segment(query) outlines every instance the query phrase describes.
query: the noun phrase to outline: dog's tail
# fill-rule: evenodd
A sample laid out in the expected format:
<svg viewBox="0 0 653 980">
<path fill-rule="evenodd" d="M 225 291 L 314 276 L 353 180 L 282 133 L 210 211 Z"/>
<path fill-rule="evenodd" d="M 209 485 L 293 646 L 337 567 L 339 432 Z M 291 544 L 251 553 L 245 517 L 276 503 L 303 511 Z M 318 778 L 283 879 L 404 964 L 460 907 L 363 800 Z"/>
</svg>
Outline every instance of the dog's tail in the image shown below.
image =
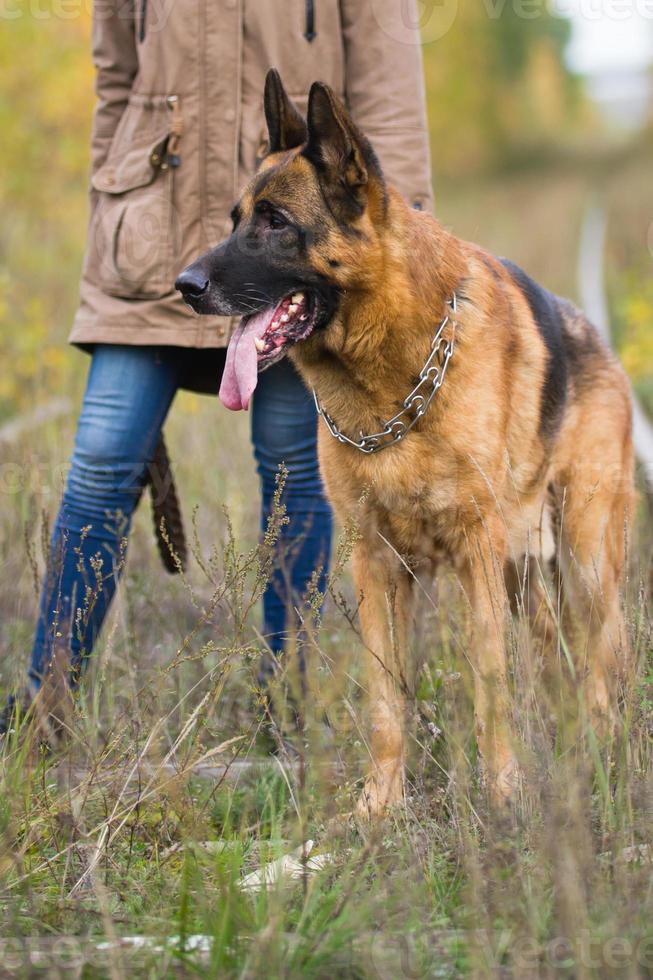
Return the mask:
<svg viewBox="0 0 653 980">
<path fill-rule="evenodd" d="M 157 443 L 151 465 L 148 469 L 147 481 L 152 502 L 155 535 L 162 562 L 167 571 L 172 574 L 180 573 L 185 569 L 187 560 L 187 547 L 182 515 L 170 461 L 162 432 Z"/>
</svg>

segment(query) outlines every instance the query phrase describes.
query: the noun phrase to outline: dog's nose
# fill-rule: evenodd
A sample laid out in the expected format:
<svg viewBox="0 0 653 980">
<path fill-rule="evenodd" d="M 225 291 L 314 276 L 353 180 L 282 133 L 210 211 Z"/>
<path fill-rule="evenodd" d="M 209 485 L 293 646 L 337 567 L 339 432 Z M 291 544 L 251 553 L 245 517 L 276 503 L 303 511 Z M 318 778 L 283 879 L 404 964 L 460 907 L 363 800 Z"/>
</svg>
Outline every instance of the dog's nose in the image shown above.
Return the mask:
<svg viewBox="0 0 653 980">
<path fill-rule="evenodd" d="M 206 292 L 209 286 L 209 280 L 202 271 L 192 266 L 190 266 L 180 274 L 175 283 L 175 288 L 180 291 L 182 295 L 197 298 Z"/>
</svg>

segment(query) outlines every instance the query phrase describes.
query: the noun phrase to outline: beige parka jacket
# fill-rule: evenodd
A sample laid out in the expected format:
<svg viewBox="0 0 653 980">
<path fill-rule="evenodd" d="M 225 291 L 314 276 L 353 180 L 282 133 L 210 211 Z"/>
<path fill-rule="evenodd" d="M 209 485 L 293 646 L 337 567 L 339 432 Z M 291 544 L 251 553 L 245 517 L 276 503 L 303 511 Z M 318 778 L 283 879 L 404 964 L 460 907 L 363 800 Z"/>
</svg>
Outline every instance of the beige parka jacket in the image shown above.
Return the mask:
<svg viewBox="0 0 653 980">
<path fill-rule="evenodd" d="M 279 68 L 287 90 L 304 112 L 311 83 L 319 78 L 345 98 L 354 118 L 374 144 L 388 178 L 416 208 L 431 208 L 430 172 L 416 0 L 94 0 L 93 45 L 98 97 L 92 134 L 91 209 L 79 308 L 69 340 L 85 346 L 100 343 L 167 345 L 195 348 L 220 348 L 228 344 L 232 323 L 227 319 L 195 316 L 183 303 L 172 285 L 180 269 L 231 232 L 230 211 L 240 189 L 267 150 L 262 100 L 265 75 L 270 66 Z"/>
</svg>

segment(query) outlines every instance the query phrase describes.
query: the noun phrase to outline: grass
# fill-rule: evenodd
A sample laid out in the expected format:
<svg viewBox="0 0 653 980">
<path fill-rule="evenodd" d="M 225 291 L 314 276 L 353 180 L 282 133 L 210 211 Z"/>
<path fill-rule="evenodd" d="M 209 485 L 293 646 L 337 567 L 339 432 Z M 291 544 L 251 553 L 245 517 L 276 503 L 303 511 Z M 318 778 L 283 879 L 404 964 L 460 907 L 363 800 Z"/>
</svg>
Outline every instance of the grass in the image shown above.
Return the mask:
<svg viewBox="0 0 653 980">
<path fill-rule="evenodd" d="M 421 663 L 414 697 L 407 806 L 375 828 L 344 819 L 357 797 L 366 759 L 361 647 L 349 574 L 338 570 L 323 622 L 310 632 L 303 728 L 291 737 L 298 754 L 270 759 L 255 682 L 263 642 L 257 602 L 267 551 L 256 542 L 257 503 L 246 416 L 224 418 L 211 400 L 181 394 L 167 428 L 189 528 L 195 511 L 195 556 L 184 579 L 166 577 L 158 566 L 146 505 L 137 516 L 126 577 L 73 717 L 71 742 L 63 753 L 47 755 L 23 733 L 0 756 L 0 975 L 311 977 L 640 977 L 653 975 L 652 810 L 653 659 L 649 595 L 653 527 L 643 504 L 632 543 L 624 603 L 638 678 L 625 697 L 620 728 L 609 745 L 599 744 L 578 720 L 575 686 L 567 676 L 567 699 L 556 701 L 543 681 L 540 655 L 518 618 L 508 630 L 517 743 L 525 781 L 510 813 L 492 812 L 478 778 L 460 591 L 454 577 L 445 577 L 432 597 L 421 601 L 414 646 Z M 648 158 L 624 163 L 620 179 L 572 168 L 512 175 L 471 186 L 440 189 L 440 212 L 457 231 L 511 257 L 552 287 L 573 295 L 577 234 L 585 201 L 598 191 L 608 203 L 614 229 L 610 247 L 613 291 L 644 253 L 642 212 L 652 215 Z M 3 450 L 3 506 L 0 513 L 0 679 L 7 689 L 20 680 L 29 646 L 49 521 L 54 513 L 73 433 L 73 416 L 44 425 Z M 259 891 L 246 891 L 242 881 L 263 864 L 301 850 L 311 839 L 325 866 Z M 119 946 L 119 937 L 148 936 L 147 946 Z M 72 353 L 69 361 L 79 376 L 83 354 Z M 339 546 L 345 559 L 352 532 L 344 532 Z M 289 667 L 288 687 L 297 694 L 297 677 Z M 285 685 L 274 688 L 283 708 Z M 560 671 L 568 674 L 561 643 Z"/>
<path fill-rule="evenodd" d="M 43 937 L 42 956 L 61 956 L 44 941 L 53 936 L 77 937 L 63 949 L 85 963 L 90 975 L 191 975 L 196 971 L 228 976 L 424 976 L 491 975 L 501 967 L 510 975 L 614 975 L 611 965 L 622 956 L 632 976 L 646 975 L 651 937 L 650 736 L 653 723 L 653 677 L 644 668 L 625 705 L 621 731 L 610 745 L 600 747 L 577 726 L 573 702 L 555 708 L 560 722 L 554 739 L 537 654 L 517 620 L 511 632 L 518 745 L 527 778 L 512 813 L 493 814 L 478 783 L 457 588 L 453 578 L 440 583 L 440 603 L 423 602 L 420 647 L 427 655 L 417 684 L 407 806 L 375 828 L 337 819 L 352 809 L 365 758 L 363 709 L 359 695 L 360 655 L 343 658 L 343 648 L 357 645 L 354 630 L 332 611 L 310 645 L 305 725 L 294 741 L 300 755 L 244 769 L 243 760 L 264 759 L 257 712 L 251 707 L 258 644 L 233 611 L 257 591 L 256 554 L 238 552 L 229 539 L 212 568 L 215 586 L 189 580 L 195 602 L 206 610 L 220 593 L 225 607 L 212 615 L 190 616 L 185 640 L 147 648 L 145 659 L 116 628 L 101 654 L 94 683 L 77 705 L 71 742 L 63 755 L 46 756 L 29 738 L 15 739 L 2 757 L 2 935 L 13 937 L 16 963 L 19 937 Z M 297 849 L 310 838 L 328 859 L 324 869 L 252 894 L 242 888 L 243 877 L 265 863 Z M 634 576 L 628 585 L 629 622 L 639 666 L 646 664 L 651 629 Z M 135 934 L 150 937 L 159 949 L 98 951 L 93 944 Z"/>
</svg>

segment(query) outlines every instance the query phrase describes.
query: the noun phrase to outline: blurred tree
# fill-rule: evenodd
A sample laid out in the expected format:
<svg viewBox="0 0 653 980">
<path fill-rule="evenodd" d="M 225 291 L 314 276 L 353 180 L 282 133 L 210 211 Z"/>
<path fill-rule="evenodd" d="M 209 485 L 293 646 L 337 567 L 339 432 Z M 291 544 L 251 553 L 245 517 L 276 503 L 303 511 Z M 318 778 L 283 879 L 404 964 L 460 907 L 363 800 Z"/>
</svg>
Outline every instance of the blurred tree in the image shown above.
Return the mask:
<svg viewBox="0 0 653 980">
<path fill-rule="evenodd" d="M 36 392 L 65 389 L 68 360 L 63 343 L 74 309 L 85 227 L 89 129 L 93 100 L 93 70 L 90 58 L 90 17 L 87 3 L 67 5 L 40 0 L 37 6 L 26 2 L 14 3 L 4 19 L 0 37 L 0 132 L 0 205 L 4 217 L 0 227 L 0 354 L 3 363 L 12 366 L 0 379 L 0 418 L 32 403 Z"/>
<path fill-rule="evenodd" d="M 550 14 L 545 4 L 522 6 L 530 12 L 526 17 L 518 0 L 485 0 L 481 3 L 461 0 L 451 28 L 439 39 L 425 44 L 424 54 L 430 124 L 436 173 L 468 173 L 507 163 L 543 149 L 555 139 L 556 144 L 571 130 L 581 103 L 579 83 L 565 66 L 563 54 L 570 35 L 570 22 Z"/>
</svg>

